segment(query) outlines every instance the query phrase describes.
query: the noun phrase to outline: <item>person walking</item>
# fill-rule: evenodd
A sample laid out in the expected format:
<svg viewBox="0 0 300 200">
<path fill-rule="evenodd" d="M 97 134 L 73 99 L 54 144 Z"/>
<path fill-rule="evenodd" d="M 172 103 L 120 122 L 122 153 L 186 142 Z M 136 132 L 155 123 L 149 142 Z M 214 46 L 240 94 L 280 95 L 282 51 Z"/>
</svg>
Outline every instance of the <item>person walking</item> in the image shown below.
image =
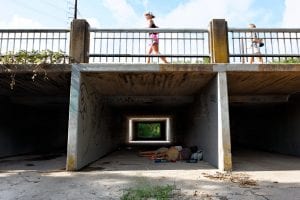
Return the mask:
<svg viewBox="0 0 300 200">
<path fill-rule="evenodd" d="M 151 55 L 151 53 L 160 54 L 159 49 L 159 42 L 158 33 L 154 32 L 148 33 L 151 40 L 150 46 L 148 52 L 149 55 Z M 158 28 L 158 26 L 156 26 L 153 19 L 156 17 L 150 12 L 146 12 L 148 13 L 145 13 L 145 17 L 147 21 L 147 27 L 150 28 Z M 168 63 L 165 57 L 160 57 L 160 58 L 164 63 Z M 151 63 L 150 62 L 150 57 L 148 57 L 147 60 L 147 64 Z"/>
<path fill-rule="evenodd" d="M 252 53 L 256 55 L 260 55 L 261 54 L 260 49 L 264 44 L 262 41 L 262 39 L 258 38 L 258 37 L 256 32 L 251 32 L 251 45 Z M 256 27 L 256 25 L 254 24 L 249 24 L 249 28 L 251 29 L 255 29 Z M 258 57 L 258 60 L 262 65 L 263 61 L 262 57 Z M 251 65 L 254 61 L 254 57 L 250 57 L 250 63 Z"/>
</svg>

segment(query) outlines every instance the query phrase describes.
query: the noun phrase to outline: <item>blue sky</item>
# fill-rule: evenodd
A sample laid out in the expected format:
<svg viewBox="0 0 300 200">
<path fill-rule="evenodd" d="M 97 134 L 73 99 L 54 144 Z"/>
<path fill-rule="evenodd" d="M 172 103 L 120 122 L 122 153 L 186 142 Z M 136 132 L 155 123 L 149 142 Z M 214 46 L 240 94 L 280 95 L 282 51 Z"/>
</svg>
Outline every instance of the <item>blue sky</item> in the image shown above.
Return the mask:
<svg viewBox="0 0 300 200">
<path fill-rule="evenodd" d="M 159 27 L 170 28 L 207 28 L 210 20 L 214 18 L 223 18 L 227 20 L 229 27 L 233 27 L 240 28 L 247 27 L 249 23 L 255 23 L 257 27 L 270 28 L 296 28 L 300 28 L 300 12 L 298 11 L 300 4 L 300 0 L 78 0 L 78 5 L 79 11 L 78 18 L 87 19 L 93 28 L 142 28 L 146 26 L 143 14 L 147 11 L 152 11 L 156 16 L 155 20 Z M 69 28 L 73 15 L 73 8 L 74 0 L 32 0 L 28 1 L 22 0 L 0 0 L 1 5 L 0 12 L 0 29 L 11 28 Z"/>
</svg>

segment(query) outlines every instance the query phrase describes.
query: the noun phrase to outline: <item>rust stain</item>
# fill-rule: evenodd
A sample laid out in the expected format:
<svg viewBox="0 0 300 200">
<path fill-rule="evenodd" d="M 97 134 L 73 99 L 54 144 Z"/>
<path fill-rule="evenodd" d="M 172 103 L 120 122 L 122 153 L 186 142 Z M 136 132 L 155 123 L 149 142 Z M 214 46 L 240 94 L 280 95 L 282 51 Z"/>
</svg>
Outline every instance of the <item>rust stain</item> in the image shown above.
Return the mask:
<svg viewBox="0 0 300 200">
<path fill-rule="evenodd" d="M 232 171 L 232 161 L 231 156 L 227 155 L 227 157 L 225 154 L 224 159 L 224 170 L 227 171 Z"/>
<path fill-rule="evenodd" d="M 67 159 L 67 163 L 66 170 L 69 171 L 75 171 L 76 170 L 75 167 L 75 160 L 73 155 L 68 155 Z"/>
<path fill-rule="evenodd" d="M 213 64 L 162 64 L 164 65 L 159 65 L 160 69 L 160 71 L 171 71 L 169 72 L 176 71 L 192 71 L 209 72 L 213 72 Z"/>
</svg>

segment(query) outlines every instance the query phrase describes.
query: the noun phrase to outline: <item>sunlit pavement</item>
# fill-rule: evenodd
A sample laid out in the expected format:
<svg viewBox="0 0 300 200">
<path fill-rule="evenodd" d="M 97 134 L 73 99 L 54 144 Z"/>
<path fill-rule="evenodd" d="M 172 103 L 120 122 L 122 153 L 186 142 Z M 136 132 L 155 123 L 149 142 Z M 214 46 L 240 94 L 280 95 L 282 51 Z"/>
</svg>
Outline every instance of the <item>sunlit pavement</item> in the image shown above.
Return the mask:
<svg viewBox="0 0 300 200">
<path fill-rule="evenodd" d="M 234 168 L 234 172 L 229 174 L 221 173 L 216 169 L 207 163 L 203 161 L 196 163 L 186 163 L 181 161 L 174 163 L 156 163 L 146 158 L 138 157 L 136 153 L 125 151 L 119 151 L 97 161 L 79 172 L 68 172 L 64 170 L 66 158 L 64 154 L 56 154 L 44 156 L 35 155 L 0 159 L 0 199 L 7 200 L 23 199 L 21 200 L 41 199 L 119 199 L 127 188 L 139 186 L 143 184 L 164 185 L 174 185 L 175 188 L 171 199 L 253 199 L 257 200 L 262 199 L 284 199 L 288 200 L 293 199 L 300 199 L 300 158 L 276 154 L 248 151 L 244 151 L 233 154 Z"/>
</svg>

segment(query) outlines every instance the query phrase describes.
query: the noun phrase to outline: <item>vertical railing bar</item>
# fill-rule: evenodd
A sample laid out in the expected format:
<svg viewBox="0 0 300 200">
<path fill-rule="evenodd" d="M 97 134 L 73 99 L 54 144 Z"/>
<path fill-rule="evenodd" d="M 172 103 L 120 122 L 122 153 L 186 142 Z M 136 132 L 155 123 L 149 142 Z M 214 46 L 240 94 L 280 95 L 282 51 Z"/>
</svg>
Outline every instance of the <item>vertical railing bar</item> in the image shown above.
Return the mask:
<svg viewBox="0 0 300 200">
<path fill-rule="evenodd" d="M 294 51 L 293 51 L 292 38 L 291 33 L 290 31 L 289 34 L 290 48 L 291 53 L 292 55 Z"/>
<path fill-rule="evenodd" d="M 15 51 L 15 44 L 16 40 L 15 42 L 16 38 L 16 32 L 14 32 L 13 36 L 14 34 L 13 43 L 12 50 L 13 54 L 17 53 Z"/>
<path fill-rule="evenodd" d="M 64 49 L 64 53 L 67 53 L 67 36 L 71 33 L 67 33 L 63 34 L 65 35 L 65 39 L 64 42 L 65 40 Z"/>
<path fill-rule="evenodd" d="M 46 41 L 45 46 L 46 44 L 45 49 L 46 51 L 48 48 L 48 32 L 46 32 Z"/>
<path fill-rule="evenodd" d="M 299 54 L 299 39 L 298 34 L 300 33 L 296 33 L 296 42 L 297 50 L 297 54 Z"/>
<path fill-rule="evenodd" d="M 28 34 L 30 33 L 26 32 L 26 41 L 25 50 L 28 51 Z"/>
<path fill-rule="evenodd" d="M 54 51 L 54 43 L 55 37 L 54 32 L 51 32 L 52 36 L 51 43 L 51 51 Z"/>
<path fill-rule="evenodd" d="M 189 32 L 190 38 L 190 50 L 189 51 L 191 55 L 192 53 L 192 34 L 193 33 Z M 192 58 L 190 58 L 190 62 L 192 63 Z"/>
<path fill-rule="evenodd" d="M 102 47 L 103 41 L 102 37 L 103 39 L 102 33 L 103 33 L 101 30 L 100 35 L 100 48 L 99 49 L 100 53 L 100 57 L 99 60 L 101 64 L 102 60 L 102 55 L 101 57 L 102 53 Z"/>
<path fill-rule="evenodd" d="M 276 32 L 275 36 L 276 34 L 277 45 L 277 49 L 279 55 L 280 53 L 280 46 L 279 42 L 280 44 L 278 32 Z M 278 57 L 278 61 L 280 61 L 280 57 Z"/>
<path fill-rule="evenodd" d="M 183 48 L 184 52 L 183 52 L 185 56 L 186 54 L 185 55 L 186 49 L 186 44 L 185 33 L 182 33 L 183 37 L 182 41 L 183 39 L 183 43 L 184 47 Z M 184 64 L 186 61 L 186 57 L 182 58 L 184 59 Z"/>
<path fill-rule="evenodd" d="M 1 35 L 0 39 L 1 37 L 0 42 L 0 55 L 2 55 L 2 50 L 3 36 L 3 32 L 0 33 Z"/>
<path fill-rule="evenodd" d="M 120 38 L 119 36 L 119 55 L 121 54 L 122 44 L 122 33 L 120 30 L 119 34 Z M 119 61 L 120 63 L 121 61 L 121 56 L 119 56 Z"/>
<path fill-rule="evenodd" d="M 132 39 L 133 37 L 132 42 L 132 48 L 131 52 L 133 55 L 134 51 L 134 45 L 135 37 L 135 33 L 133 33 L 135 32 L 131 33 L 132 35 Z M 133 64 L 133 56 L 130 57 L 132 58 L 131 61 Z"/>
<path fill-rule="evenodd" d="M 198 41 L 199 43 L 198 38 L 198 34 L 202 34 L 198 32 L 196 32 L 195 35 L 195 44 L 196 50 L 197 60 L 199 59 L 199 55 L 200 53 L 199 54 Z M 204 45 L 203 48 L 204 50 Z"/>
<path fill-rule="evenodd" d="M 6 53 L 8 53 L 9 45 L 9 43 L 10 39 L 9 41 L 10 37 L 10 33 L 7 33 L 7 40 L 6 49 Z"/>
<path fill-rule="evenodd" d="M 113 55 L 115 52 L 115 32 L 113 32 L 112 38 L 113 42 L 112 46 L 113 50 Z M 112 62 L 114 63 L 115 57 L 114 55 L 112 58 Z"/>
<path fill-rule="evenodd" d="M 128 45 L 127 47 L 128 43 L 128 33 L 127 31 L 125 35 L 126 35 L 125 39 L 126 37 L 125 42 L 125 54 L 128 55 L 127 54 L 128 50 L 127 52 Z M 125 58 L 125 62 L 127 63 L 127 56 Z"/>
<path fill-rule="evenodd" d="M 283 38 L 284 46 L 284 52 L 286 55 L 287 51 L 286 42 L 286 37 L 285 39 L 286 34 L 284 31 L 283 34 L 284 38 L 283 36 L 284 40 Z M 287 60 L 286 56 L 285 59 L 286 60 Z"/>
<path fill-rule="evenodd" d="M 94 53 L 96 53 L 97 43 L 98 43 L 97 36 L 97 31 L 91 31 L 90 36 L 90 38 L 93 38 L 93 44 L 90 43 L 90 48 L 93 48 L 91 49 L 90 49 L 89 54 Z M 98 58 L 92 57 L 94 58 L 89 57 L 89 63 L 90 61 L 94 63 L 97 61 L 95 60 L 100 58 Z"/>
<path fill-rule="evenodd" d="M 140 37 L 141 33 L 139 31 L 138 34 L 138 52 L 140 55 L 141 51 L 141 47 L 140 49 L 141 45 L 141 35 Z M 141 57 L 139 55 L 138 59 L 138 63 L 142 62 L 140 61 Z"/>
<path fill-rule="evenodd" d="M 36 32 L 34 32 L 33 35 L 32 47 L 33 49 L 32 50 L 36 49 L 35 48 L 35 44 Z M 60 40 L 60 37 L 59 38 Z M 59 47 L 59 44 L 58 45 Z"/>
<path fill-rule="evenodd" d="M 59 32 L 58 35 L 58 47 L 57 51 L 60 52 L 61 51 L 60 47 L 61 43 L 61 32 Z"/>
<path fill-rule="evenodd" d="M 40 51 L 41 49 L 42 35 L 41 31 L 39 34 L 40 36 L 39 42 L 39 46 L 38 50 Z"/>
<path fill-rule="evenodd" d="M 234 32 L 231 32 L 231 36 L 232 48 L 233 53 L 235 54 L 235 45 Z M 236 60 L 235 56 L 233 59 L 234 63 Z"/>
<path fill-rule="evenodd" d="M 173 33 L 171 31 L 170 34 L 170 43 L 171 49 L 170 53 L 172 54 L 170 55 L 173 55 Z M 173 63 L 173 57 L 174 56 L 171 56 L 170 60 L 171 63 Z"/>
<path fill-rule="evenodd" d="M 109 41 L 109 34 L 110 33 L 106 32 L 107 36 L 106 41 L 106 52 L 108 55 L 108 49 L 109 43 L 108 45 Z M 108 62 L 108 58 L 106 55 L 105 59 L 106 57 L 106 64 Z"/>
</svg>

